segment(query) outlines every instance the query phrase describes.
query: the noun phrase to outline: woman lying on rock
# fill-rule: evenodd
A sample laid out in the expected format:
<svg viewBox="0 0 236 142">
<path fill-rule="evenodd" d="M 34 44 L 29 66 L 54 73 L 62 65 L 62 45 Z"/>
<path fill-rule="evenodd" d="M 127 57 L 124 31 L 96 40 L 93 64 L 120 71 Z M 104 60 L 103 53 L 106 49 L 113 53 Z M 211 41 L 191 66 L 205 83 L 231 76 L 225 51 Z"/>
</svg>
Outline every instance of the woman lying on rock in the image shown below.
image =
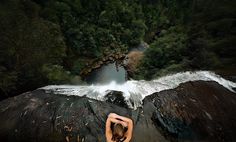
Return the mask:
<svg viewBox="0 0 236 142">
<path fill-rule="evenodd" d="M 106 123 L 106 138 L 107 142 L 130 142 L 130 141 L 132 137 L 133 125 L 133 121 L 131 119 L 121 116 L 118 115 L 114 113 L 110 113 L 108 116 Z"/>
</svg>

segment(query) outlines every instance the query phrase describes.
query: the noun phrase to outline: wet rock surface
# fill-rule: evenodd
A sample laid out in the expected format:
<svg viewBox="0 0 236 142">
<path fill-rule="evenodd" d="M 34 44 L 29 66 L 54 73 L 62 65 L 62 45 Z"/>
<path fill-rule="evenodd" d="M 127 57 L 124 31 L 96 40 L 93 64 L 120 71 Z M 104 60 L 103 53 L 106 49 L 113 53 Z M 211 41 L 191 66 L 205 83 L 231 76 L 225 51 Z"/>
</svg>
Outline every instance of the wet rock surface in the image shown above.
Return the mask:
<svg viewBox="0 0 236 142">
<path fill-rule="evenodd" d="M 106 95 L 106 101 L 102 102 L 84 97 L 59 95 L 52 94 L 39 89 L 32 92 L 25 93 L 16 97 L 5 100 L 0 102 L 0 137 L 1 141 L 15 141 L 33 142 L 37 141 L 50 142 L 70 141 L 71 142 L 105 142 L 105 123 L 107 116 L 110 112 L 114 112 L 124 116 L 132 118 L 134 122 L 133 142 L 154 142 L 177 141 L 235 141 L 236 115 L 236 94 L 229 91 L 220 85 L 214 82 L 196 81 L 198 82 L 190 82 L 182 84 L 175 89 L 155 93 L 145 98 L 143 102 L 143 107 L 136 110 L 129 109 L 124 103 L 122 92 L 112 91 Z"/>
<path fill-rule="evenodd" d="M 169 139 L 173 140 L 177 138 L 180 141 L 235 141 L 236 129 L 236 94 L 222 87 L 218 84 L 214 82 L 208 82 L 198 81 L 196 82 L 191 82 L 182 84 L 176 89 L 159 92 L 145 98 L 144 102 L 152 102 L 155 108 L 155 110 L 152 116 L 152 119 L 157 127 L 166 135 Z"/>
<path fill-rule="evenodd" d="M 70 141 L 87 141 L 85 142 L 105 141 L 104 133 L 105 127 L 105 123 L 107 116 L 110 112 L 114 112 L 119 113 L 125 116 L 131 116 L 131 111 L 121 107 L 107 103 L 89 99 L 85 97 L 79 97 L 58 95 L 48 94 L 41 90 L 37 90 L 32 92 L 26 93 L 16 97 L 5 100 L 0 103 L 0 115 L 1 113 L 0 122 L 0 136 L 1 140 L 8 141 L 44 141 L 42 142 L 50 141 L 54 141 L 56 142 L 69 140 Z"/>
<path fill-rule="evenodd" d="M 127 102 L 126 102 L 122 92 L 120 91 L 110 91 L 105 97 L 105 101 L 109 103 L 111 103 L 117 105 L 121 107 L 128 108 Z"/>
</svg>

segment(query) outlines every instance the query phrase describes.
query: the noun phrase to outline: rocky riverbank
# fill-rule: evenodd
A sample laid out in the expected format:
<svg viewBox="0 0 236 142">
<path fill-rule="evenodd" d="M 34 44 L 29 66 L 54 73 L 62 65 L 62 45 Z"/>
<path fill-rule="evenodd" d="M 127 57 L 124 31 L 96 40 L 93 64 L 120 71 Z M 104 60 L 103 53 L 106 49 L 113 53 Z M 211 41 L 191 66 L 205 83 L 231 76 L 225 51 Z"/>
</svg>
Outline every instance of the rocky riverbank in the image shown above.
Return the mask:
<svg viewBox="0 0 236 142">
<path fill-rule="evenodd" d="M 143 56 L 143 51 L 131 51 L 127 54 L 126 58 L 127 57 L 125 62 L 124 65 L 125 68 L 127 72 L 128 76 L 128 78 L 132 78 L 132 77 L 135 72 L 136 70 L 137 72 L 137 68 L 141 61 L 144 55 Z"/>
<path fill-rule="evenodd" d="M 142 59 L 144 50 L 150 46 L 147 43 L 143 42 L 141 42 L 137 47 L 133 48 L 128 52 L 120 52 L 109 54 L 109 52 L 106 52 L 106 56 L 101 59 L 98 59 L 90 62 L 86 64 L 86 66 L 80 73 L 81 76 L 86 76 L 94 70 L 98 69 L 99 68 L 103 65 L 105 65 L 116 61 L 119 64 L 123 66 L 124 66 L 127 71 L 128 75 L 132 76 L 132 75 L 136 70 L 137 67 L 141 60 Z"/>
<path fill-rule="evenodd" d="M 123 60 L 125 58 L 126 54 L 122 53 L 118 52 L 120 53 L 116 53 L 108 55 L 99 60 L 92 61 L 91 63 L 87 63 L 86 66 L 80 73 L 81 76 L 85 76 L 92 72 L 94 70 L 99 68 L 103 65 L 106 64 L 119 60 Z"/>
<path fill-rule="evenodd" d="M 107 94 L 105 101 L 98 101 L 84 97 L 60 95 L 53 94 L 40 89 L 17 96 L 0 102 L 0 137 L 1 141 L 28 142 L 40 141 L 49 142 L 67 141 L 74 142 L 105 142 L 105 137 L 104 133 L 105 127 L 105 123 L 107 116 L 110 112 L 114 112 L 132 118 L 134 122 L 133 142 L 148 142 L 181 141 L 213 141 L 217 142 L 224 141 L 235 141 L 236 125 L 236 94 L 232 92 L 215 82 L 196 81 L 182 84 L 175 89 L 168 90 L 153 94 L 145 98 L 143 102 L 143 107 L 135 110 L 129 109 L 125 104 L 124 97 L 122 97 L 122 92 L 115 92 Z"/>
<path fill-rule="evenodd" d="M 134 74 L 137 70 L 138 66 L 142 60 L 144 56 L 144 52 L 148 47 L 149 49 L 149 45 L 145 42 L 141 42 L 140 45 L 135 48 L 132 48 L 129 52 L 126 57 L 126 59 L 124 63 L 124 66 L 127 72 L 128 78 L 132 78 Z"/>
</svg>

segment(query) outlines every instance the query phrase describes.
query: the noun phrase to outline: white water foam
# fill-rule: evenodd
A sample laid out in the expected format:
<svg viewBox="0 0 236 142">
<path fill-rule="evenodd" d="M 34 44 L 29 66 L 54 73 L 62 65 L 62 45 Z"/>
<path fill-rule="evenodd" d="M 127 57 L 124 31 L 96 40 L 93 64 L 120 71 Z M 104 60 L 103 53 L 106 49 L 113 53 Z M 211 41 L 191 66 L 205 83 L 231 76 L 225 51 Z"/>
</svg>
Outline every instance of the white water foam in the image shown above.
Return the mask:
<svg viewBox="0 0 236 142">
<path fill-rule="evenodd" d="M 138 107 L 142 106 L 142 100 L 147 96 L 156 92 L 159 92 L 164 90 L 176 88 L 179 84 L 184 83 L 190 81 L 195 81 L 199 80 L 208 81 L 213 81 L 217 82 L 226 88 L 233 92 L 236 92 L 232 89 L 236 87 L 236 83 L 233 82 L 225 79 L 214 73 L 209 71 L 198 71 L 194 72 L 186 71 L 188 72 L 184 72 L 166 76 L 160 78 L 155 80 L 149 81 L 139 80 L 141 81 L 131 80 L 126 82 L 122 84 L 118 84 L 114 81 L 108 84 L 100 85 L 87 85 L 82 86 L 78 85 L 79 86 L 69 85 L 54 85 L 46 86 L 39 89 L 44 89 L 44 90 L 52 92 L 55 94 L 71 95 L 80 96 L 86 96 L 86 97 L 98 100 L 104 101 L 104 96 L 109 92 L 112 90 L 119 91 L 123 92 L 123 94 L 130 108 L 136 109 Z"/>
</svg>

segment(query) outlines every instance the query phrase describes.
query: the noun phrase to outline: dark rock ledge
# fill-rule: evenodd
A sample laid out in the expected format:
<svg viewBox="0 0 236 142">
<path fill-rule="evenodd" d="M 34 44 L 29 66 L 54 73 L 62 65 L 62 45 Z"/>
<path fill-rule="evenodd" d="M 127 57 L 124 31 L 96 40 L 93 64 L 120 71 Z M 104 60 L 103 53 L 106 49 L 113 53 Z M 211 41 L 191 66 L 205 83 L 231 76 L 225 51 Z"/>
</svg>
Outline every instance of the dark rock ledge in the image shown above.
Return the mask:
<svg viewBox="0 0 236 142">
<path fill-rule="evenodd" d="M 0 139 L 5 142 L 9 141 L 20 142 L 62 142 L 68 140 L 71 142 L 105 142 L 105 123 L 107 116 L 111 111 L 125 116 L 130 117 L 134 120 L 134 125 L 133 142 L 154 142 L 177 141 L 212 141 L 216 142 L 225 141 L 236 141 L 236 94 L 229 91 L 215 82 L 210 82 L 198 81 L 196 82 L 190 82 L 182 84 L 175 89 L 155 93 L 145 98 L 143 102 L 143 107 L 136 110 L 129 109 L 124 104 L 123 97 L 119 96 L 122 92 L 117 92 L 107 95 L 106 102 L 98 101 L 84 97 L 80 97 L 50 94 L 41 89 L 25 93 L 18 96 L 0 102 Z M 114 97 L 114 94 L 118 94 L 119 97 L 113 103 L 114 98 L 110 99 L 108 97 Z"/>
</svg>

